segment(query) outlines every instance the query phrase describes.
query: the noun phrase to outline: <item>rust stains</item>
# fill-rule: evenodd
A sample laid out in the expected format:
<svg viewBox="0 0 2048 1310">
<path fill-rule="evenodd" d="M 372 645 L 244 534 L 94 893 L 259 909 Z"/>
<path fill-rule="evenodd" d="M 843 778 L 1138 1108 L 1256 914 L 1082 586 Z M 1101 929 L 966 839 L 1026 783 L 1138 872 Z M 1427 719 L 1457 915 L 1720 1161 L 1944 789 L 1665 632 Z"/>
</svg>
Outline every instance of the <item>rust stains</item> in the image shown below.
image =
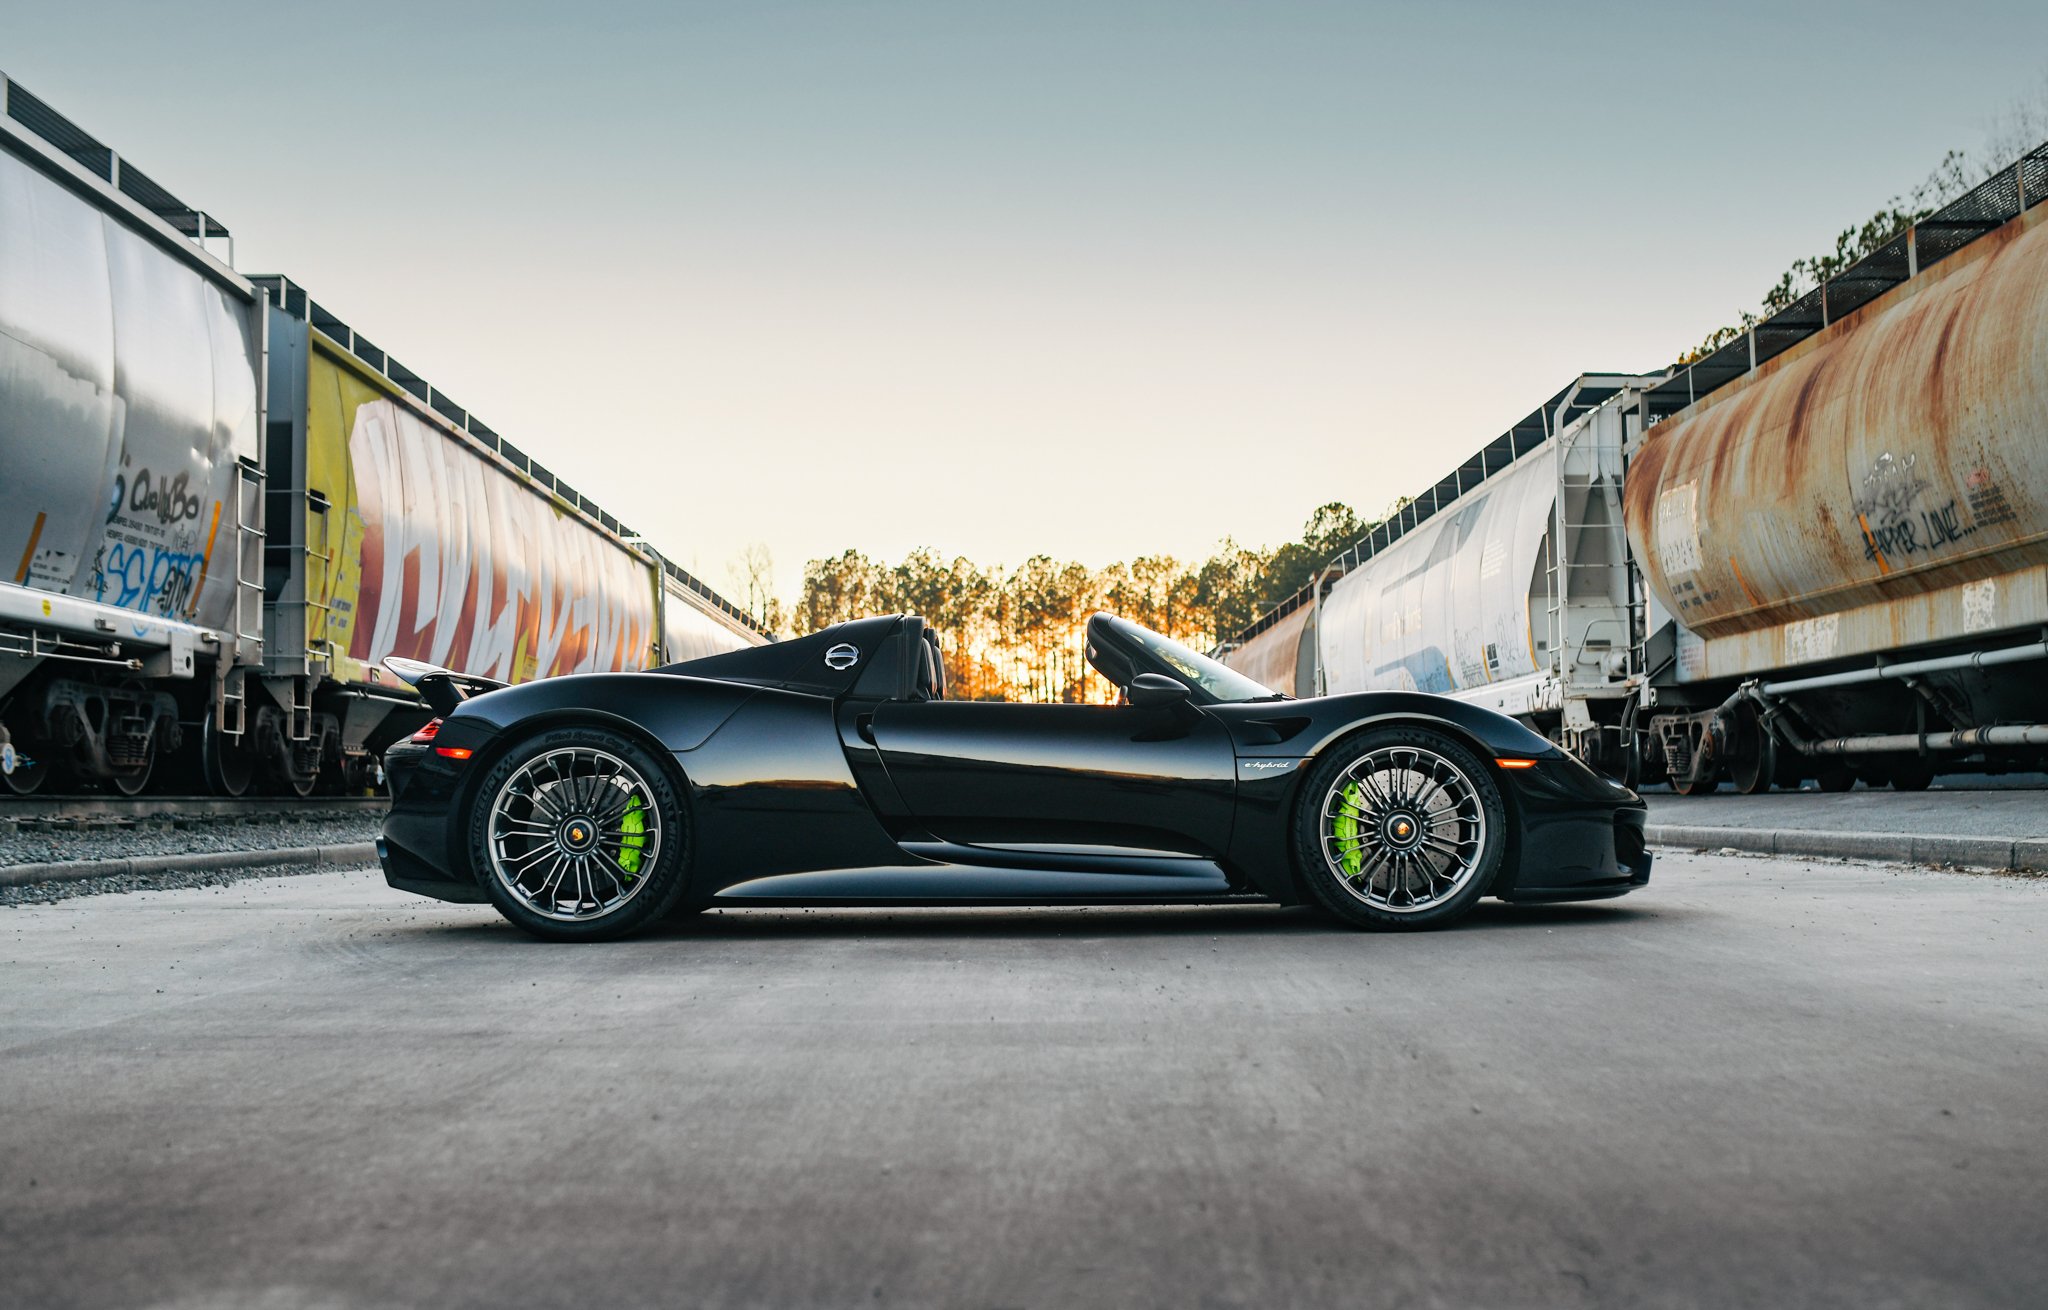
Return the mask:
<svg viewBox="0 0 2048 1310">
<path fill-rule="evenodd" d="M 1873 603 L 1892 602 L 2048 561 L 2048 261 L 2048 205 L 1958 253 L 1648 432 L 1631 462 L 1623 499 L 1629 534 L 1653 592 L 1679 621 L 1707 638 L 1749 632 Z"/>
</svg>

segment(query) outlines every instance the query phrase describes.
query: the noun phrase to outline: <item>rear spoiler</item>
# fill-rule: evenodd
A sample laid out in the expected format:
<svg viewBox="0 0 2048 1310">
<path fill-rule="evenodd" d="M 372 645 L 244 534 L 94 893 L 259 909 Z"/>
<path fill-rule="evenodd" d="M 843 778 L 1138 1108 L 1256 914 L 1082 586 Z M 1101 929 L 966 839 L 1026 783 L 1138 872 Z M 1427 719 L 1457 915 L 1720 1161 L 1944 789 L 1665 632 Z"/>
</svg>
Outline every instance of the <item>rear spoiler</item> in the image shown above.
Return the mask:
<svg viewBox="0 0 2048 1310">
<path fill-rule="evenodd" d="M 389 655 L 382 662 L 383 667 L 404 683 L 412 685 L 435 714 L 445 716 L 466 699 L 508 686 L 505 682 L 475 675 L 459 673 L 421 661 Z"/>
</svg>

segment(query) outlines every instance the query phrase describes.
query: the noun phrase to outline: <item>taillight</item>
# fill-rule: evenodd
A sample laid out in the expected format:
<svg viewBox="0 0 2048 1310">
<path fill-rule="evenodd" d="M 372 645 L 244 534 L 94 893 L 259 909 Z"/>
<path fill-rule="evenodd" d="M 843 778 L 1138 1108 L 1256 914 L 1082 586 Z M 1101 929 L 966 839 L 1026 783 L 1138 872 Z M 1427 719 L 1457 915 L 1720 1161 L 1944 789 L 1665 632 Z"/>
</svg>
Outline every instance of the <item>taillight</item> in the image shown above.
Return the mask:
<svg viewBox="0 0 2048 1310">
<path fill-rule="evenodd" d="M 408 738 L 411 744 L 427 744 L 435 738 L 442 724 L 443 720 L 439 718 L 433 718 Z"/>
</svg>

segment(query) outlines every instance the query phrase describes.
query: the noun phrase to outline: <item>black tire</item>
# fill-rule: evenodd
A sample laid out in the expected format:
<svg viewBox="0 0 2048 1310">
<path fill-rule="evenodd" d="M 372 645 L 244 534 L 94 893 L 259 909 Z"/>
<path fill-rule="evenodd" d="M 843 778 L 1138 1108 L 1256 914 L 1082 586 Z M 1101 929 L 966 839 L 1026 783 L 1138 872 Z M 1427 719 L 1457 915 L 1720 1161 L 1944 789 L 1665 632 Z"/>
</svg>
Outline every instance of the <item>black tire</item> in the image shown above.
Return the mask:
<svg viewBox="0 0 2048 1310">
<path fill-rule="evenodd" d="M 1774 781 L 1777 788 L 1795 792 L 1801 789 L 1806 776 L 1804 759 L 1793 750 L 1778 751 Z"/>
<path fill-rule="evenodd" d="M 1818 789 L 1825 793 L 1843 793 L 1853 789 L 1857 780 L 1857 773 L 1847 766 L 1837 762 L 1831 761 L 1820 766 L 1815 774 Z"/>
<path fill-rule="evenodd" d="M 503 917 L 538 938 L 561 942 L 617 940 L 661 919 L 677 906 L 685 891 L 691 834 L 688 808 L 670 765 L 625 735 L 595 726 L 551 729 L 519 741 L 496 760 L 481 779 L 470 803 L 467 844 L 478 882 Z M 592 834 L 579 855 L 568 839 L 586 821 Z M 579 878 L 569 909 L 562 909 L 572 873 Z M 589 778 L 584 780 L 577 761 L 595 758 Z M 606 778 L 602 756 L 624 768 Z M 528 830 L 551 827 L 546 840 Z M 548 891 L 551 872 L 558 890 Z M 622 804 L 630 813 L 611 812 Z"/>
<path fill-rule="evenodd" d="M 1400 727 L 1367 731 L 1337 744 L 1312 764 L 1302 788 L 1293 827 L 1294 856 L 1313 903 L 1344 922 L 1368 929 L 1413 930 L 1443 927 L 1462 917 L 1491 889 L 1510 836 L 1506 809 L 1491 769 L 1455 738 L 1428 728 Z M 1453 797 L 1449 809 L 1442 809 L 1423 782 L 1402 800 L 1406 776 L 1420 777 L 1425 769 L 1446 783 L 1453 772 L 1461 785 L 1446 785 L 1438 794 Z M 1366 779 L 1391 776 L 1393 791 L 1372 795 Z M 1403 819 L 1416 823 L 1414 835 L 1395 835 Z M 1434 874 L 1454 866 L 1457 874 L 1440 873 L 1445 885 L 1439 894 Z M 1424 878 L 1427 901 L 1413 888 L 1416 877 Z"/>
<path fill-rule="evenodd" d="M 1926 791 L 1937 775 L 1932 760 L 1914 759 L 1892 763 L 1887 772 L 1890 785 L 1895 791 L 1908 792 Z"/>
</svg>

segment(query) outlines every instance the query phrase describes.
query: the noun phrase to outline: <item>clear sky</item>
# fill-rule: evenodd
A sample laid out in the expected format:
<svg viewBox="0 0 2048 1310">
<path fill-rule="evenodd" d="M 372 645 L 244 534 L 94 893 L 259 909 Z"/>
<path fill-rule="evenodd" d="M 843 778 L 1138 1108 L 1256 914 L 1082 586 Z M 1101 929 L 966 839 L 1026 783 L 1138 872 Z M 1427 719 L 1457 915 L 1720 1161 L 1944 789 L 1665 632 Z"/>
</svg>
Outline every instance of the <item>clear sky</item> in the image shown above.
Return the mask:
<svg viewBox="0 0 2048 1310">
<path fill-rule="evenodd" d="M 892 559 L 916 545 L 1010 564 L 1039 551 L 1099 564 L 1145 552 L 1205 555 L 1221 536 L 1277 544 L 1328 498 L 1373 510 L 1432 481 L 1580 370 L 1656 367 L 1755 300 L 1785 265 L 1924 176 L 1948 147 L 1978 148 L 1992 119 L 2048 74 L 2048 4 L 1749 4 L 834 3 L 97 4 L 1 2 L 0 67 L 179 195 L 234 227 L 241 270 L 288 274 L 377 343 L 717 585 L 745 544 L 766 542 L 790 599 L 805 558 L 855 547 Z"/>
</svg>

